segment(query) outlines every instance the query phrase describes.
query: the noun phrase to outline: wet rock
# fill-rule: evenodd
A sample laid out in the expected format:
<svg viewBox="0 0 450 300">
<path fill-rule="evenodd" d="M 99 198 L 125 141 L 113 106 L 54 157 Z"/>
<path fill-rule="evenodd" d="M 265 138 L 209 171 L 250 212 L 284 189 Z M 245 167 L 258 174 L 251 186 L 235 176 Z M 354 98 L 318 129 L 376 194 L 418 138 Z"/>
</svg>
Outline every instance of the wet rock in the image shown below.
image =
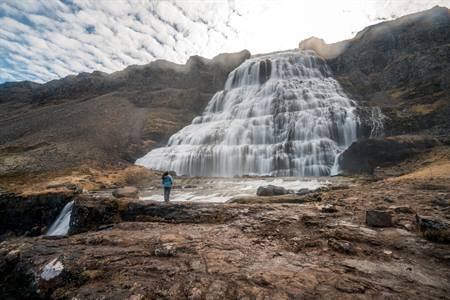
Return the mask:
<svg viewBox="0 0 450 300">
<path fill-rule="evenodd" d="M 329 239 L 328 242 L 329 247 L 334 250 L 341 253 L 348 254 L 355 254 L 355 252 L 354 247 L 352 243 L 347 241 L 333 239 Z"/>
<path fill-rule="evenodd" d="M 450 225 L 440 220 L 430 217 L 426 216 L 422 216 L 416 215 L 416 223 L 419 230 L 424 236 L 427 239 L 431 241 L 445 243 L 450 243 Z"/>
<path fill-rule="evenodd" d="M 266 185 L 268 186 L 262 186 L 258 187 L 257 192 L 256 191 L 257 196 L 271 196 L 284 195 L 289 193 L 289 190 L 288 190 L 283 187 L 271 185 Z"/>
<path fill-rule="evenodd" d="M 338 211 L 336 207 L 335 206 L 330 204 L 327 204 L 321 208 L 321 212 L 328 213 L 334 213 Z"/>
<path fill-rule="evenodd" d="M 23 235 L 26 233 L 30 236 L 36 236 L 41 234 L 45 231 L 45 227 L 50 225 L 56 218 L 65 205 L 74 198 L 75 193 L 68 191 L 62 191 L 42 194 L 28 195 L 4 194 L 0 195 L 0 235 L 9 231 L 11 231 L 18 235 Z"/>
<path fill-rule="evenodd" d="M 303 189 L 299 189 L 295 194 L 298 195 L 302 196 L 300 195 L 305 195 L 311 192 L 311 190 L 305 188 L 301 188 Z"/>
<path fill-rule="evenodd" d="M 377 227 L 389 227 L 393 225 L 392 220 L 391 214 L 389 212 L 380 210 L 369 210 L 367 211 L 366 212 L 366 224 L 370 226 Z"/>
<path fill-rule="evenodd" d="M 137 197 L 138 193 L 138 189 L 136 187 L 132 186 L 125 186 L 125 187 L 114 190 L 112 194 L 113 194 L 114 197 L 118 198 L 122 198 L 126 197 L 129 198 L 133 198 Z"/>
</svg>

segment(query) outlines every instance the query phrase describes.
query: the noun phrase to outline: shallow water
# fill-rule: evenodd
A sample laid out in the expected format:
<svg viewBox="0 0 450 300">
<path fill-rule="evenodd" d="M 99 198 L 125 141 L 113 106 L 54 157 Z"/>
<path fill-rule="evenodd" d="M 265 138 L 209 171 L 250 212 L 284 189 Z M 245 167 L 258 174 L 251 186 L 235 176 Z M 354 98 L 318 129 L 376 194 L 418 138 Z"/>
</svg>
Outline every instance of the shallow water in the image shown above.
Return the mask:
<svg viewBox="0 0 450 300">
<path fill-rule="evenodd" d="M 255 196 L 257 188 L 268 184 L 279 186 L 296 191 L 300 189 L 308 189 L 313 190 L 323 186 L 340 183 L 345 179 L 333 177 L 318 177 L 314 178 L 302 177 L 259 177 L 255 178 L 189 178 L 175 179 L 175 186 L 172 190 L 170 201 L 178 201 L 183 202 L 190 201 L 194 202 L 223 203 L 234 197 L 241 196 Z M 158 187 L 152 187 L 141 191 L 140 196 L 140 200 L 163 201 L 163 189 Z"/>
</svg>

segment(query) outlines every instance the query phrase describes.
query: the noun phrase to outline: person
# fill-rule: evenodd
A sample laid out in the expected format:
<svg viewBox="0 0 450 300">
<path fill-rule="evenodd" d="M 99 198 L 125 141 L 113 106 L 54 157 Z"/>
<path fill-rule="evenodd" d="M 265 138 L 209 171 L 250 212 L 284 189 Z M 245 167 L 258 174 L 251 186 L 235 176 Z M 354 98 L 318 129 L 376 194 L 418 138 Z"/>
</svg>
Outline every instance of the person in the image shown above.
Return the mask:
<svg viewBox="0 0 450 300">
<path fill-rule="evenodd" d="M 168 173 L 167 171 L 163 173 L 162 178 L 162 184 L 164 188 L 164 200 L 165 202 L 169 202 L 169 200 L 171 189 L 173 185 L 173 179 L 171 175 L 169 175 L 169 171 Z"/>
</svg>

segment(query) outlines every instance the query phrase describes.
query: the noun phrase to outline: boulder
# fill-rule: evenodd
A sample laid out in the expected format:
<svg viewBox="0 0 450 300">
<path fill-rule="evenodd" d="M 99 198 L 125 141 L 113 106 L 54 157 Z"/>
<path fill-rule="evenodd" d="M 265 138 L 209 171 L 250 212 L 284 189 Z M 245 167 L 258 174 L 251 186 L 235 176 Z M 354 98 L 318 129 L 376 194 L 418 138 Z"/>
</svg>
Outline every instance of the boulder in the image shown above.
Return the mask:
<svg viewBox="0 0 450 300">
<path fill-rule="evenodd" d="M 450 243 L 450 224 L 446 223 L 443 221 L 430 217 L 426 216 L 422 216 L 416 215 L 416 221 L 417 227 L 422 234 L 427 239 L 431 241 L 445 243 Z"/>
<path fill-rule="evenodd" d="M 126 186 L 122 188 L 119 188 L 113 191 L 113 196 L 117 198 L 125 198 L 123 197 L 129 198 L 133 198 L 137 197 L 138 193 L 138 189 L 136 187 L 132 186 Z"/>
<path fill-rule="evenodd" d="M 288 194 L 291 192 L 283 187 L 271 185 L 266 185 L 268 186 L 262 186 L 258 187 L 257 192 L 256 191 L 257 196 L 275 196 Z"/>
<path fill-rule="evenodd" d="M 366 212 L 366 224 L 370 226 L 377 227 L 389 227 L 393 225 L 392 220 L 391 214 L 389 212 L 380 210 L 369 210 L 367 211 Z"/>
<path fill-rule="evenodd" d="M 329 239 L 328 241 L 328 245 L 329 247 L 337 252 L 343 253 L 346 254 L 355 254 L 355 251 L 352 243 L 347 241 L 333 239 Z"/>
<path fill-rule="evenodd" d="M 335 206 L 330 204 L 327 204 L 321 208 L 321 212 L 328 213 L 334 213 L 338 211 L 336 207 Z"/>
</svg>

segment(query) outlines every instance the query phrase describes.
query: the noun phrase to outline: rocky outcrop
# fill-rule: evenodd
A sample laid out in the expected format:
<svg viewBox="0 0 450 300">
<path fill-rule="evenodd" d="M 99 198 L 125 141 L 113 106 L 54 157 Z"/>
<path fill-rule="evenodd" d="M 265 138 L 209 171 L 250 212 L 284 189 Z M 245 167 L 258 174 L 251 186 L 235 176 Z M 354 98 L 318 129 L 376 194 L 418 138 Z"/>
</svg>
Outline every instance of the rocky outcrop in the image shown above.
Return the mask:
<svg viewBox="0 0 450 300">
<path fill-rule="evenodd" d="M 335 58 L 340 55 L 344 51 L 345 51 L 349 44 L 349 41 L 347 40 L 331 44 L 327 44 L 324 40 L 316 37 L 311 37 L 304 40 L 299 43 L 299 50 L 312 50 L 316 52 L 320 56 L 325 59 L 331 59 Z"/>
<path fill-rule="evenodd" d="M 65 205 L 75 197 L 75 192 L 53 192 L 27 196 L 11 194 L 6 194 L 0 195 L 0 235 L 7 233 L 12 233 L 18 235 L 25 235 L 35 236 L 43 234 L 47 228 L 56 218 Z"/>
<path fill-rule="evenodd" d="M 447 136 L 450 130 L 450 76 L 450 16 L 448 8 L 442 7 L 435 7 L 429 10 L 413 14 L 388 22 L 384 22 L 367 27 L 350 40 L 342 53 L 336 57 L 328 61 L 336 77 L 344 87 L 347 93 L 364 105 L 369 106 L 380 106 L 387 117 L 385 121 L 385 134 L 392 135 L 418 133 L 423 133 L 439 136 Z"/>
<path fill-rule="evenodd" d="M 140 201 L 136 199 L 124 198 L 117 199 L 113 198 L 93 198 L 88 195 L 83 195 L 78 197 L 75 201 L 70 222 L 69 234 L 74 234 L 89 231 L 96 230 L 105 226 L 122 222 L 156 222 L 179 223 L 209 223 L 213 224 L 220 223 L 230 220 L 240 213 L 242 207 L 230 205 L 226 207 L 222 205 L 216 205 L 197 203 L 167 203 L 147 201 Z"/>
<path fill-rule="evenodd" d="M 116 164 L 131 162 L 148 152 L 152 148 L 165 143 L 172 134 L 191 122 L 193 118 L 201 112 L 215 92 L 223 88 L 228 74 L 250 56 L 248 50 L 236 53 L 219 55 L 210 60 L 197 56 L 191 57 L 184 66 L 161 60 L 142 66 L 131 66 L 122 71 L 106 74 L 101 72 L 83 73 L 42 84 L 37 84 L 26 82 L 0 84 L 0 171 L 0 175 L 47 170 L 60 170 L 79 166 L 83 164 L 94 165 Z"/>
<path fill-rule="evenodd" d="M 392 165 L 412 156 L 422 153 L 439 144 L 437 140 L 433 138 L 425 136 L 398 136 L 393 137 L 374 139 L 363 139 L 354 143 L 346 150 L 342 154 L 339 159 L 342 172 L 347 175 L 354 174 L 373 174 L 376 167 L 380 167 Z"/>
</svg>

